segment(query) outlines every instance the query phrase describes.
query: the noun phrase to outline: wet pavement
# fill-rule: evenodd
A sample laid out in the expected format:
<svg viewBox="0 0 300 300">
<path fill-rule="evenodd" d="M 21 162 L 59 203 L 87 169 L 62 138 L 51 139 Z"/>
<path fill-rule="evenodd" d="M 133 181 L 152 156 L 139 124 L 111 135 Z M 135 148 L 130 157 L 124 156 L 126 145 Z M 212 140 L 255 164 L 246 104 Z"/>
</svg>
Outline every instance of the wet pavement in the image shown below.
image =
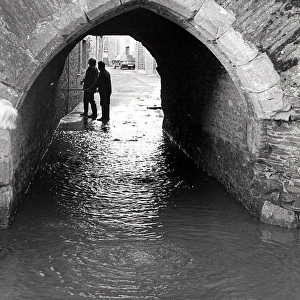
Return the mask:
<svg viewBox="0 0 300 300">
<path fill-rule="evenodd" d="M 113 93 L 111 99 L 111 109 L 110 114 L 111 118 L 110 122 L 110 126 L 114 126 L 118 123 L 124 124 L 125 122 L 136 123 L 140 116 L 151 114 L 150 110 L 158 110 L 154 113 L 159 117 L 163 117 L 161 108 L 160 91 L 160 77 L 157 75 L 147 75 L 143 73 L 139 73 L 132 70 L 122 70 L 110 68 L 106 68 L 111 74 L 111 76 Z M 73 112 L 63 118 L 62 121 L 69 128 L 73 127 L 84 128 L 107 125 L 102 122 L 96 121 L 89 119 L 83 119 L 80 115 L 83 111 L 83 103 L 82 103 L 76 107 Z M 97 92 L 95 98 L 98 110 L 98 118 L 101 118 L 101 111 L 99 95 Z M 89 114 L 91 113 L 91 109 L 89 107 Z M 132 120 L 133 116 L 136 120 Z"/>
</svg>

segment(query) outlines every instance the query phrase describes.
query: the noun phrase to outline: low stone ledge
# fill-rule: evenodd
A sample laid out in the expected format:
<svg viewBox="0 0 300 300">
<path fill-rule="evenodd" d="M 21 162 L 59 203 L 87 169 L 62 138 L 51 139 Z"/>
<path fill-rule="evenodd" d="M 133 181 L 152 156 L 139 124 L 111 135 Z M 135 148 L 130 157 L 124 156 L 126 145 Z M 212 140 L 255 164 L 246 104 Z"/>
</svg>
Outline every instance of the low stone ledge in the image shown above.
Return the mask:
<svg viewBox="0 0 300 300">
<path fill-rule="evenodd" d="M 261 222 L 273 225 L 290 228 L 297 228 L 298 226 L 298 220 L 295 212 L 291 210 L 286 209 L 277 205 L 275 205 L 269 201 L 265 201 L 263 206 L 262 209 L 260 219 Z"/>
</svg>

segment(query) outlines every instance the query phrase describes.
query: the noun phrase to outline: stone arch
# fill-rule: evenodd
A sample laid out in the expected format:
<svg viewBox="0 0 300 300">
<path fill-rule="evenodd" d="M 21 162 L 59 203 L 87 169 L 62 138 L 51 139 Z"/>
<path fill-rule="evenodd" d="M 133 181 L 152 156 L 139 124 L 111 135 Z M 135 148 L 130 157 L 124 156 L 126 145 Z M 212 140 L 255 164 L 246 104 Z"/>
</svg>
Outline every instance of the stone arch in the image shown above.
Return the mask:
<svg viewBox="0 0 300 300">
<path fill-rule="evenodd" d="M 58 53 L 74 41 L 78 40 L 88 29 L 108 19 L 112 16 L 141 6 L 165 17 L 176 23 L 193 35 L 209 48 L 225 67 L 232 77 L 241 91 L 250 102 L 258 119 L 288 119 L 289 114 L 282 114 L 290 109 L 290 105 L 283 102 L 283 94 L 280 84 L 280 78 L 268 56 L 264 53 L 260 53 L 252 43 L 248 41 L 232 26 L 235 20 L 235 15 L 218 4 L 213 0 L 190 1 L 174 0 L 165 2 L 160 0 L 146 1 L 123 1 L 109 0 L 87 5 L 80 2 L 72 2 L 60 7 L 54 7 L 58 11 L 52 11 L 51 20 L 36 23 L 28 37 L 30 42 L 21 42 L 20 53 L 26 62 L 24 70 L 26 76 L 24 82 L 6 82 L 10 87 L 2 86 L 7 98 L 17 107 L 21 104 L 23 98 L 20 89 L 24 88 L 24 94 L 35 80 L 45 65 Z"/>
<path fill-rule="evenodd" d="M 17 109 L 21 108 L 24 100 L 28 94 L 32 85 L 36 82 L 38 77 L 54 58 L 61 52 L 65 58 L 68 49 L 72 47 L 78 41 L 93 27 L 111 18 L 128 11 L 142 7 L 164 17 L 177 24 L 199 40 L 214 54 L 227 70 L 233 80 L 241 95 L 245 100 L 258 122 L 262 120 L 289 120 L 291 107 L 287 99 L 284 99 L 279 75 L 276 71 L 272 62 L 266 53 L 261 53 L 253 43 L 244 38 L 243 34 L 236 29 L 234 25 L 236 18 L 235 13 L 224 8 L 218 1 L 211 0 L 191 1 L 173 0 L 169 1 L 157 0 L 103 0 L 98 2 L 88 1 L 73 1 L 66 3 L 53 3 L 47 0 L 35 1 L 34 9 L 30 9 L 24 0 L 20 6 L 13 3 L 0 4 L 1 11 L 4 17 L 0 19 L 3 30 L 0 36 L 0 49 L 4 54 L 0 59 L 5 61 L 7 66 L 5 70 L 1 70 L 0 93 L 2 98 L 9 100 Z M 11 175 L 7 175 L 11 179 L 1 182 L 2 186 L 12 190 L 12 180 Z M 3 131 L 2 137 L 18 135 L 18 128 L 15 134 Z M 7 174 L 12 174 L 14 170 L 10 157 L 9 170 Z M 5 203 L 2 200 L 1 205 L 10 206 L 13 195 Z M 6 159 L 12 155 L 13 149 L 3 156 Z M 250 147 L 249 149 L 254 153 L 256 147 Z M 23 24 L 22 18 L 27 20 L 27 24 Z M 251 143 L 261 143 L 254 139 Z M 2 138 L 6 142 L 8 138 Z"/>
</svg>

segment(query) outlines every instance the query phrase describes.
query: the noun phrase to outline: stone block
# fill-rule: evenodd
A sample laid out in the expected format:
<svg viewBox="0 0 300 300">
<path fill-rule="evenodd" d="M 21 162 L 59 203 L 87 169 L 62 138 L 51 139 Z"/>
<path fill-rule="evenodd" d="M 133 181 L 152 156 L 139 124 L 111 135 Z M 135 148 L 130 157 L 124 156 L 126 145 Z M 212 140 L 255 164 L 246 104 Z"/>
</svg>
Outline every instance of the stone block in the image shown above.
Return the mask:
<svg viewBox="0 0 300 300">
<path fill-rule="evenodd" d="M 17 98 L 20 93 L 20 90 L 24 88 L 28 84 L 28 80 L 27 73 L 30 77 L 34 73 L 38 65 L 37 59 L 33 55 L 30 51 L 20 46 L 23 42 L 17 36 L 12 33 L 8 33 L 5 35 L 0 35 L 0 76 L 1 80 L 0 87 L 1 98 L 11 100 L 11 104 L 15 102 L 11 99 Z M 1 84 L 4 83 L 5 85 Z"/>
<path fill-rule="evenodd" d="M 197 0 L 199 1 L 191 0 L 185 0 L 187 1 L 177 0 L 168 1 L 162 0 L 156 0 L 152 1 L 150 0 L 149 2 L 160 6 L 165 8 L 170 11 L 175 12 L 175 14 L 186 19 L 193 19 L 195 15 L 199 10 L 205 1 L 206 0 Z"/>
<path fill-rule="evenodd" d="M 0 231 L 2 227 L 7 227 L 9 223 L 9 217 L 10 219 L 9 213 L 11 210 L 12 202 L 13 198 L 13 194 L 11 186 L 2 186 L 4 187 L 0 187 Z"/>
<path fill-rule="evenodd" d="M 243 65 L 249 62 L 255 58 L 258 54 L 258 49 L 251 43 L 244 40 L 243 35 L 231 27 L 216 41 L 221 50 L 228 58 L 234 65 Z"/>
<path fill-rule="evenodd" d="M 10 135 L 8 130 L 4 130 L 0 129 L 0 160 L 3 157 L 8 156 L 11 152 L 11 144 Z"/>
<path fill-rule="evenodd" d="M 275 70 L 273 64 L 267 55 L 267 54 L 263 53 L 258 56 L 250 62 L 244 65 L 237 67 L 236 71 L 239 78 L 244 88 L 249 91 L 254 92 L 262 92 L 266 91 L 276 84 L 280 81 L 280 76 Z"/>
<path fill-rule="evenodd" d="M 12 157 L 11 155 L 7 157 L 0 157 L 0 171 L 1 169 L 0 178 L 0 185 L 7 185 L 11 183 L 12 179 L 13 172 L 12 167 Z"/>
<path fill-rule="evenodd" d="M 0 188 L 0 209 L 6 208 L 10 208 L 9 207 L 12 201 L 13 194 L 11 186 L 3 186 L 1 187 Z"/>
<path fill-rule="evenodd" d="M 120 6 L 121 2 L 118 0 L 109 0 L 111 1 L 103 0 L 97 1 L 93 0 L 89 0 L 85 2 L 87 6 L 86 14 L 90 21 L 97 19 L 103 15 L 108 13 L 108 12 L 113 10 Z"/>
<path fill-rule="evenodd" d="M 292 205 L 293 203 L 295 206 L 297 199 L 298 201 L 299 195 L 300 194 L 288 193 L 290 192 L 285 192 L 281 194 L 280 199 L 281 203 L 290 204 Z"/>
<path fill-rule="evenodd" d="M 283 112 L 289 111 L 290 107 L 289 103 L 285 103 L 283 97 L 283 91 L 279 85 L 276 85 L 263 92 L 258 93 L 250 92 L 247 94 L 250 100 L 252 101 L 257 117 L 263 119 L 271 119 L 275 117 L 279 112 Z"/>
<path fill-rule="evenodd" d="M 216 39 L 223 35 L 231 26 L 235 20 L 235 16 L 233 13 L 226 10 L 221 6 L 216 3 L 215 1 L 211 0 L 205 0 L 199 11 L 192 22 L 196 26 L 200 27 L 206 32 L 207 32 L 211 39 Z"/>
<path fill-rule="evenodd" d="M 60 33 L 61 37 L 62 35 L 67 41 L 69 37 L 70 36 L 79 29 L 81 29 L 80 32 L 82 32 L 82 28 L 81 27 L 89 23 L 85 15 L 85 11 L 87 10 L 87 6 L 79 3 L 73 3 L 73 2 L 53 15 L 53 19 L 51 23 L 57 28 Z"/>
<path fill-rule="evenodd" d="M 274 225 L 291 228 L 293 228 L 297 227 L 297 219 L 294 212 L 290 210 L 285 209 L 277 205 L 272 204 L 270 201 L 265 201 L 262 208 L 260 219 L 261 222 L 269 224 Z"/>
<path fill-rule="evenodd" d="M 28 47 L 34 55 L 43 61 L 58 48 L 62 48 L 62 44 L 68 45 L 64 39 L 60 34 L 57 28 L 50 22 L 45 21 L 37 24 L 35 30 L 28 35 L 23 41 Z"/>
<path fill-rule="evenodd" d="M 9 101 L 15 106 L 15 105 L 20 97 L 21 97 L 21 92 L 14 89 L 5 85 L 1 82 L 0 83 L 0 92 L 1 98 L 6 99 Z M 23 81 L 25 85 L 25 81 L 23 77 Z M 0 76 L 1 78 L 1 73 Z"/>
</svg>

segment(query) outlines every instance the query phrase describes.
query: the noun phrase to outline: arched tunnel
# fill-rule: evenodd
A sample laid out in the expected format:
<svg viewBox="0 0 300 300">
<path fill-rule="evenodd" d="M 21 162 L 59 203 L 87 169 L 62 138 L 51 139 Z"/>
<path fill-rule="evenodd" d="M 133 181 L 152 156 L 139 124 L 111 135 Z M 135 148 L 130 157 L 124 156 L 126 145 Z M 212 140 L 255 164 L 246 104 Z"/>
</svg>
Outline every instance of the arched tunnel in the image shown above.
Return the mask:
<svg viewBox="0 0 300 300">
<path fill-rule="evenodd" d="M 142 43 L 156 59 L 161 80 L 161 96 L 164 115 L 163 128 L 166 133 L 197 165 L 216 178 L 252 213 L 259 217 L 263 222 L 290 227 L 296 226 L 300 189 L 300 166 L 298 145 L 300 141 L 299 118 L 299 56 L 300 26 L 299 21 L 300 5 L 295 1 L 234 1 L 212 0 L 190 1 L 173 0 L 166 3 L 162 1 L 100 1 L 96 3 L 88 1 L 76 1 L 60 4 L 45 0 L 28 3 L 23 0 L 20 6 L 13 3 L 0 3 L 1 22 L 3 29 L 0 35 L 1 61 L 0 98 L 8 100 L 18 111 L 17 128 L 13 130 L 0 129 L 0 208 L 1 224 L 5 225 L 9 223 L 22 195 L 26 190 L 60 120 L 67 110 L 59 80 L 69 53 L 85 35 L 129 35 Z"/>
</svg>

